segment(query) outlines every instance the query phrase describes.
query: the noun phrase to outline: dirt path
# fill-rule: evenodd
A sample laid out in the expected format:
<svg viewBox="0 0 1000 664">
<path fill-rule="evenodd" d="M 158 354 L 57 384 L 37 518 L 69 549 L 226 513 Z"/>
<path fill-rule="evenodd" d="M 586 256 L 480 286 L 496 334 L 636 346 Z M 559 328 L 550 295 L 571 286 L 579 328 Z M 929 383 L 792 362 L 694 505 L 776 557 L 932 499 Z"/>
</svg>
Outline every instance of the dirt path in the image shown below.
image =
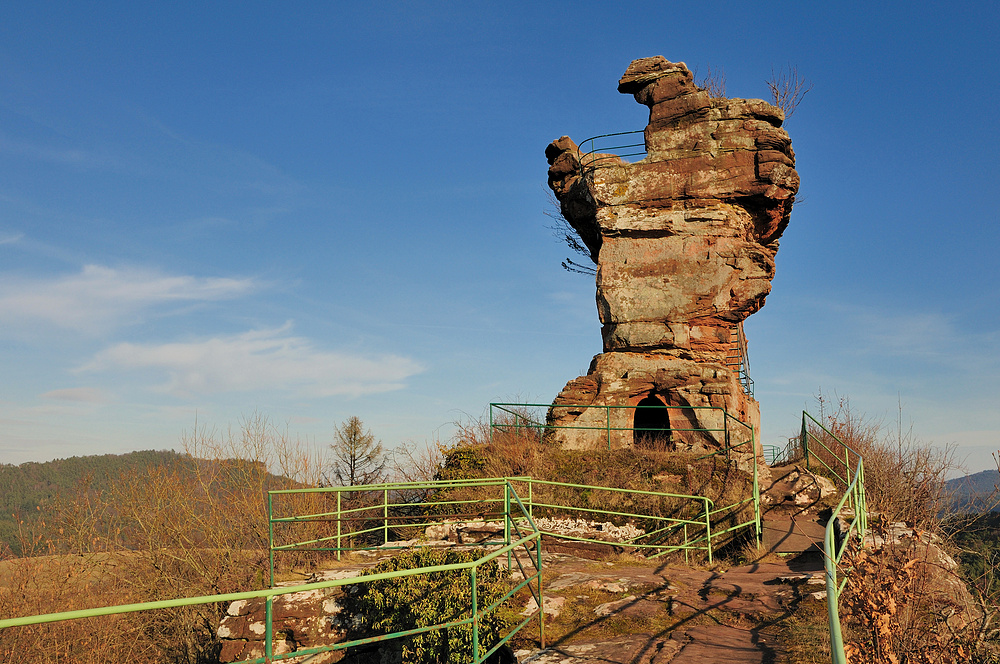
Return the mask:
<svg viewBox="0 0 1000 664">
<path fill-rule="evenodd" d="M 684 664 L 769 663 L 778 660 L 782 651 L 777 623 L 793 614 L 804 601 L 818 604 L 826 600 L 822 563 L 823 521 L 817 513 L 828 493 L 819 487 L 814 477 L 793 466 L 774 470 L 763 522 L 764 547 L 770 552 L 785 554 L 783 560 L 772 554 L 769 562 L 734 567 L 697 569 L 681 565 L 661 566 L 645 561 L 597 562 L 555 552 L 545 555 L 548 648 L 540 651 L 518 651 L 518 661 L 524 664 Z"/>
<path fill-rule="evenodd" d="M 795 611 L 799 603 L 822 601 L 814 594 L 823 587 L 818 556 L 808 555 L 789 561 L 756 564 L 722 569 L 695 569 L 684 566 L 659 566 L 645 562 L 601 562 L 552 553 L 544 558 L 547 575 L 546 599 L 548 647 L 540 651 L 518 651 L 518 661 L 524 664 L 582 664 L 594 662 L 621 664 L 687 664 L 719 662 L 773 662 L 778 649 L 777 630 L 768 628 Z"/>
</svg>

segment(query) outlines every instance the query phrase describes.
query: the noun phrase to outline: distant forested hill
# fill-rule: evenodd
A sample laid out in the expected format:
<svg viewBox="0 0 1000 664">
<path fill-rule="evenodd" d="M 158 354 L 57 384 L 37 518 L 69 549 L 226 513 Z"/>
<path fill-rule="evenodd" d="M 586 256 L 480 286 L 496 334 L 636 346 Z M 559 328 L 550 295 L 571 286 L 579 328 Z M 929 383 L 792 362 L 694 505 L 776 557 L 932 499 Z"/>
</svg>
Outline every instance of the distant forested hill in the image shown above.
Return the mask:
<svg viewBox="0 0 1000 664">
<path fill-rule="evenodd" d="M 948 492 L 954 497 L 955 509 L 961 511 L 971 509 L 976 512 L 987 510 L 1000 511 L 1000 507 L 987 504 L 989 502 L 998 502 L 994 500 L 990 501 L 990 497 L 996 493 L 996 489 L 1000 482 L 1000 473 L 996 470 L 987 470 L 981 472 L 950 480 L 946 484 Z"/>
<path fill-rule="evenodd" d="M 42 509 L 60 498 L 72 499 L 80 486 L 87 482 L 90 490 L 103 491 L 125 470 L 157 466 L 174 467 L 192 462 L 191 457 L 171 451 L 154 451 L 150 450 L 117 455 L 102 455 L 74 457 L 41 463 L 29 462 L 17 466 L 4 464 L 0 465 L 0 550 L 7 544 L 15 555 L 20 555 L 17 520 L 21 519 L 29 524 L 38 518 Z"/>
</svg>

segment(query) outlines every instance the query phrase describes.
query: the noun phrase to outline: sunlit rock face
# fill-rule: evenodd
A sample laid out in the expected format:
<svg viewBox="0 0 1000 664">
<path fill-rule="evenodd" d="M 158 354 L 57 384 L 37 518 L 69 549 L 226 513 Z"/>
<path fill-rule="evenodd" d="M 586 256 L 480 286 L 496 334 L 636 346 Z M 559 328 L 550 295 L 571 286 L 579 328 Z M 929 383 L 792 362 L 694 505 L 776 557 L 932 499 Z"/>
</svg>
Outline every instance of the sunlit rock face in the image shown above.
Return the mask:
<svg viewBox="0 0 1000 664">
<path fill-rule="evenodd" d="M 778 240 L 787 225 L 799 182 L 789 135 L 780 127 L 785 117 L 780 109 L 760 100 L 714 98 L 696 85 L 687 67 L 658 56 L 633 61 L 617 87 L 651 109 L 644 135 L 646 158 L 630 164 L 614 155 L 584 152 L 566 135 L 547 146 L 548 182 L 568 222 L 574 227 L 596 264 L 597 308 L 602 327 L 604 353 L 595 357 L 587 375 L 569 382 L 548 413 L 550 426 L 603 426 L 611 431 L 557 428 L 553 437 L 563 446 L 580 448 L 653 444 L 676 449 L 718 449 L 738 425 L 727 421 L 721 411 L 757 429 L 760 409 L 740 384 L 734 329 L 763 306 L 773 280 Z M 632 428 L 650 428 L 648 435 L 633 434 Z M 635 411 L 636 404 L 665 408 Z M 706 432 L 681 432 L 677 429 L 719 429 Z"/>
</svg>

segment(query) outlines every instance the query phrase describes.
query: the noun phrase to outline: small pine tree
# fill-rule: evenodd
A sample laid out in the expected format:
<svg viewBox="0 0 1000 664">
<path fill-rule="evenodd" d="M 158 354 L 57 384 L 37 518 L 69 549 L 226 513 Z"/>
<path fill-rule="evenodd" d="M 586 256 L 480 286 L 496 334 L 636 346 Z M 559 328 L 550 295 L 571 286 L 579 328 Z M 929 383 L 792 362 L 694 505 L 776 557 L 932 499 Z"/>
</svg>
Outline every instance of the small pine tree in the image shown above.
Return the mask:
<svg viewBox="0 0 1000 664">
<path fill-rule="evenodd" d="M 336 427 L 334 433 L 334 442 L 330 445 L 333 452 L 332 475 L 331 482 L 339 486 L 352 486 L 378 483 L 384 480 L 388 457 L 381 444 L 370 431 L 365 429 L 363 422 L 357 416 L 353 416 Z"/>
</svg>

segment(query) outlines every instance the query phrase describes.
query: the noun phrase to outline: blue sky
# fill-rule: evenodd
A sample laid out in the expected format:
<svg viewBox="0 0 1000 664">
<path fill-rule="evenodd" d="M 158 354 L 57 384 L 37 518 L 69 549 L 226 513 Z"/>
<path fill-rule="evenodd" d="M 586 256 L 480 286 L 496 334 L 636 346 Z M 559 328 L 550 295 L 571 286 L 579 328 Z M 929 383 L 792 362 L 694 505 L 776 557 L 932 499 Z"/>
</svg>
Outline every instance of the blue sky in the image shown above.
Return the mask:
<svg viewBox="0 0 1000 664">
<path fill-rule="evenodd" d="M 777 277 L 766 306 L 746 324 L 766 444 L 784 440 L 819 392 L 849 396 L 855 409 L 893 422 L 898 404 L 922 441 L 957 445 L 970 470 L 989 468 L 1000 441 L 1000 299 L 996 285 L 1000 228 L 994 197 L 998 179 L 998 18 L 995 3 L 761 3 L 381 3 L 375 7 L 328 3 L 89 3 L 7 2 L 0 6 L 0 394 L 0 463 L 173 447 L 195 420 L 224 427 L 257 409 L 314 446 L 328 444 L 334 424 L 358 414 L 387 445 L 449 437 L 453 420 L 481 415 L 490 400 L 548 401 L 601 350 L 592 278 L 562 271 L 566 251 L 548 228 L 544 146 L 564 133 L 576 138 L 643 128 L 647 111 L 615 88 L 631 59 L 659 54 L 699 71 L 723 68 L 729 97 L 766 97 L 770 72 L 792 63 L 815 86 L 786 126 L 792 137 L 803 188 L 777 258 Z"/>
</svg>

